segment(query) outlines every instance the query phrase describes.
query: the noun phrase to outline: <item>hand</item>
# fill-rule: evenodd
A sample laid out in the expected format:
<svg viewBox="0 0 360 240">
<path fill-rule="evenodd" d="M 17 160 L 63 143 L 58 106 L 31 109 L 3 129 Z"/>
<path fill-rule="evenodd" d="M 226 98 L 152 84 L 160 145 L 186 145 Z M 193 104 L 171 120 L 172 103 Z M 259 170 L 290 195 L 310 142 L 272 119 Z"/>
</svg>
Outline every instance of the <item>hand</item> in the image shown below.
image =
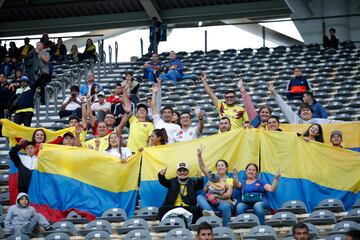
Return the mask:
<svg viewBox="0 0 360 240">
<path fill-rule="evenodd" d="M 200 77 L 200 78 L 203 83 L 207 82 L 207 74 L 204 72 L 203 72 Z"/>
<path fill-rule="evenodd" d="M 100 141 L 99 137 L 96 137 L 95 142 L 95 146 L 99 147 L 98 146 L 100 145 Z"/>
<path fill-rule="evenodd" d="M 245 88 L 244 88 L 242 80 L 239 80 L 237 84 L 237 85 L 240 90 L 241 91 L 245 91 Z"/>
<path fill-rule="evenodd" d="M 165 169 L 161 169 L 159 173 L 160 175 L 165 176 L 167 169 L 168 168 L 163 168 Z"/>
<path fill-rule="evenodd" d="M 126 163 L 126 159 L 121 159 L 121 163 Z"/>
<path fill-rule="evenodd" d="M 205 148 L 206 147 L 201 144 L 199 148 L 197 150 L 197 154 L 199 158 L 201 156 L 203 151 Z"/>
<path fill-rule="evenodd" d="M 271 96 L 275 95 L 276 91 L 274 86 L 273 83 L 269 83 L 268 88 L 268 89 L 270 92 Z"/>
<path fill-rule="evenodd" d="M 202 176 L 201 171 L 198 170 L 196 174 L 196 175 L 198 179 L 202 179 Z"/>
<path fill-rule="evenodd" d="M 88 144 L 88 149 L 94 150 L 94 147 L 90 144 Z"/>
<path fill-rule="evenodd" d="M 278 180 L 281 176 L 282 170 L 278 169 L 276 176 L 275 174 L 275 179 Z"/>
<path fill-rule="evenodd" d="M 156 80 L 157 83 L 161 84 L 162 80 L 160 77 L 157 77 Z M 159 84 L 159 86 L 160 86 L 160 85 Z"/>
<path fill-rule="evenodd" d="M 156 83 L 155 83 L 152 88 L 152 91 L 155 95 L 160 89 L 160 84 Z"/>
<path fill-rule="evenodd" d="M 303 137 L 304 141 L 309 142 L 310 142 L 310 138 L 308 137 Z"/>
<path fill-rule="evenodd" d="M 243 128 L 251 128 L 251 126 L 249 122 L 243 122 L 242 124 Z"/>
<path fill-rule="evenodd" d="M 23 139 L 20 139 L 18 144 L 21 145 L 25 144 L 27 141 L 28 140 L 21 138 Z"/>
<path fill-rule="evenodd" d="M 44 149 L 43 148 L 43 143 L 41 143 L 39 147 L 40 150 Z"/>
<path fill-rule="evenodd" d="M 82 125 L 80 123 L 76 123 L 78 124 L 75 124 L 75 134 L 79 135 L 82 131 Z"/>
<path fill-rule="evenodd" d="M 150 65 L 146 63 L 142 66 L 145 68 L 151 67 L 150 66 Z"/>
<path fill-rule="evenodd" d="M 137 150 L 140 152 L 142 152 L 144 149 L 144 147 L 142 147 Z"/>
<path fill-rule="evenodd" d="M 237 176 L 238 174 L 239 173 L 237 168 L 235 166 L 233 169 L 233 176 Z"/>
<path fill-rule="evenodd" d="M 202 111 L 200 111 L 197 116 L 199 120 L 203 120 L 204 114 Z"/>
<path fill-rule="evenodd" d="M 125 112 L 125 113 L 129 114 L 131 111 L 131 105 L 129 101 L 125 101 L 123 104 L 123 108 Z"/>
</svg>

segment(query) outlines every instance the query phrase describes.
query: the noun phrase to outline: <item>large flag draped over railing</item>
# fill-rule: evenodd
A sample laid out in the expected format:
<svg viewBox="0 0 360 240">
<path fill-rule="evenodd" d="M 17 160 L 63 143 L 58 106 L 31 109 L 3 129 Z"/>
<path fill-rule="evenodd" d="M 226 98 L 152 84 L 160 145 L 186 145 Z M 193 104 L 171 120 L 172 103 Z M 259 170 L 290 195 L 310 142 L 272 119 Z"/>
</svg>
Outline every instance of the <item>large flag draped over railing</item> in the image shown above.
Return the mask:
<svg viewBox="0 0 360 240">
<path fill-rule="evenodd" d="M 106 153 L 75 147 L 69 147 L 50 144 L 44 144 L 43 149 L 39 152 L 37 165 L 35 170 L 33 171 L 31 183 L 29 189 L 29 195 L 35 208 L 49 219 L 55 221 L 65 217 L 69 210 L 72 209 L 87 213 L 96 216 L 100 216 L 106 210 L 110 208 L 122 208 L 126 211 L 128 215 L 132 215 L 136 205 L 136 200 L 138 185 L 138 174 L 140 170 L 140 153 L 133 156 L 125 163 L 121 163 L 121 160 Z"/>
</svg>

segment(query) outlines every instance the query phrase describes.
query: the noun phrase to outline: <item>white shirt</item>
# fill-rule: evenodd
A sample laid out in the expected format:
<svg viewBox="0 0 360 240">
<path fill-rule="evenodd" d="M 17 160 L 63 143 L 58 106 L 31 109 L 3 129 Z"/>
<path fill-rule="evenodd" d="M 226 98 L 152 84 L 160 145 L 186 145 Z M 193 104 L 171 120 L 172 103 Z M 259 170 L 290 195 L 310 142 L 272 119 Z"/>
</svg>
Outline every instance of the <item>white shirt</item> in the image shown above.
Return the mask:
<svg viewBox="0 0 360 240">
<path fill-rule="evenodd" d="M 170 144 L 175 142 L 174 137 L 175 133 L 181 129 L 179 125 L 171 123 L 167 123 L 162 119 L 161 119 L 159 114 L 155 114 L 157 115 L 153 115 L 153 120 L 155 128 L 156 129 L 166 128 L 164 129 L 166 130 L 168 137 L 168 143 Z"/>
<path fill-rule="evenodd" d="M 30 170 L 33 170 L 35 167 L 38 159 L 37 156 L 33 155 L 34 156 L 23 155 L 19 155 L 19 157 L 23 165 Z"/>
<path fill-rule="evenodd" d="M 198 127 L 191 127 L 186 130 L 181 129 L 174 134 L 174 138 L 175 142 L 181 142 L 195 139 L 199 137 L 201 135 L 198 130 Z"/>
<path fill-rule="evenodd" d="M 122 159 L 126 159 L 131 156 L 132 156 L 132 153 L 130 149 L 126 147 L 121 147 L 121 157 L 119 151 L 117 148 L 112 148 L 108 151 L 104 151 L 107 153 L 111 155 Z"/>
<path fill-rule="evenodd" d="M 97 112 L 101 110 L 109 109 L 110 110 L 111 108 L 111 104 L 107 102 L 105 102 L 101 104 L 98 102 L 94 103 L 91 106 L 91 110 Z"/>
<path fill-rule="evenodd" d="M 81 107 L 81 105 L 73 101 L 70 101 L 70 103 L 66 106 L 65 110 L 73 111 L 74 110 L 80 107 Z M 69 96 L 65 98 L 63 104 L 69 101 L 70 98 L 70 96 Z M 80 98 L 78 97 L 76 98 L 78 102 L 81 102 Z"/>
</svg>

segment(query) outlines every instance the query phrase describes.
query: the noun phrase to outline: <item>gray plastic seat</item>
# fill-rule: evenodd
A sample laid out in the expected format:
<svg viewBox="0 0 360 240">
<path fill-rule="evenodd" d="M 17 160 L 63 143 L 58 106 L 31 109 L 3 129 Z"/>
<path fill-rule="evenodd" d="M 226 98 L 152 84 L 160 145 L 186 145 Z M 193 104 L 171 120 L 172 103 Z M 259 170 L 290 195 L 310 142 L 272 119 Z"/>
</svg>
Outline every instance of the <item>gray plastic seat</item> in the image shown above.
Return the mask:
<svg viewBox="0 0 360 240">
<path fill-rule="evenodd" d="M 332 198 L 328 198 L 330 199 L 325 199 L 321 201 L 320 202 L 315 208 L 315 210 L 327 209 L 328 210 L 334 212 L 345 212 L 344 205 L 341 200 Z"/>
<path fill-rule="evenodd" d="M 14 234 L 7 238 L 9 240 L 28 240 L 30 239 L 27 235 L 23 234 Z"/>
<path fill-rule="evenodd" d="M 322 225 L 331 224 L 335 224 L 337 223 L 335 214 L 332 212 L 326 209 L 322 209 L 324 210 L 316 210 L 310 214 L 310 216 L 304 220 L 304 222 L 311 223 L 315 225 Z"/>
<path fill-rule="evenodd" d="M 259 218 L 254 214 L 250 213 L 244 213 L 237 216 L 229 223 L 228 224 L 229 227 L 233 229 L 244 228 L 251 228 L 257 226 L 261 225 L 260 224 Z"/>
<path fill-rule="evenodd" d="M 94 231 L 104 231 L 109 233 L 110 234 L 112 233 L 112 229 L 111 225 L 108 221 L 104 220 L 94 220 L 86 225 L 84 230 L 81 230 L 79 231 L 80 235 L 84 236 L 88 234 L 89 232 Z"/>
<path fill-rule="evenodd" d="M 128 233 L 129 232 L 136 229 L 141 229 L 148 230 L 148 226 L 147 221 L 141 218 L 132 218 L 127 220 L 126 220 L 122 227 L 121 228 L 117 228 L 116 231 L 120 234 Z"/>
<path fill-rule="evenodd" d="M 295 225 L 298 221 L 297 222 L 297 218 L 294 213 L 286 211 L 284 212 L 279 212 L 272 216 L 270 220 L 266 221 L 266 224 L 271 226 L 274 227 L 280 227 L 291 226 Z"/>
<path fill-rule="evenodd" d="M 286 202 L 282 204 L 281 208 L 280 208 L 276 211 L 280 212 L 285 211 L 291 212 L 295 214 L 302 214 L 307 213 L 307 209 L 305 204 L 303 201 L 297 200 L 289 200 L 291 201 L 286 201 Z"/>
<path fill-rule="evenodd" d="M 172 239 L 181 240 L 181 239 L 188 240 L 192 240 L 193 238 L 192 232 L 185 228 L 176 228 L 171 230 L 170 230 L 166 235 L 164 240 L 174 240 Z"/>
<path fill-rule="evenodd" d="M 108 232 L 104 231 L 100 231 L 96 230 L 98 231 L 92 231 L 88 233 L 85 237 L 85 240 L 111 240 L 110 234 Z"/>
<path fill-rule="evenodd" d="M 333 227 L 333 228 L 330 233 L 331 235 L 334 234 L 341 234 L 345 233 L 350 230 L 360 230 L 360 225 L 358 223 L 351 221 L 343 221 L 338 223 Z"/>
<path fill-rule="evenodd" d="M 345 240 L 347 239 L 346 235 L 342 234 L 333 234 L 335 235 L 331 235 L 325 238 L 325 240 Z"/>
<path fill-rule="evenodd" d="M 4 159 L 0 160 L 0 169 L 9 169 L 9 160 L 7 159 Z"/>
<path fill-rule="evenodd" d="M 70 238 L 66 233 L 60 232 L 58 233 L 53 233 L 46 236 L 45 240 L 70 240 Z"/>
<path fill-rule="evenodd" d="M 150 232 L 148 230 L 140 229 L 136 229 L 127 233 L 124 239 L 125 240 L 151 240 L 152 238 Z"/>
<path fill-rule="evenodd" d="M 70 236 L 74 236 L 77 235 L 77 230 L 75 226 L 72 222 L 68 221 L 61 221 L 57 222 L 52 225 L 53 231 L 49 231 L 45 233 L 50 234 L 60 232 L 65 233 Z"/>
<path fill-rule="evenodd" d="M 183 219 L 179 217 L 169 217 L 164 219 L 157 225 L 153 225 L 153 228 L 155 232 L 166 232 L 172 229 L 177 228 L 187 228 Z"/>
<path fill-rule="evenodd" d="M 234 240 L 236 239 L 234 233 L 232 229 L 228 227 L 215 227 L 213 230 L 214 240 Z"/>
<path fill-rule="evenodd" d="M 84 224 L 89 222 L 90 221 L 86 218 L 84 218 L 79 214 L 74 211 L 72 211 L 67 215 L 66 220 L 71 222 L 75 224 Z"/>
<path fill-rule="evenodd" d="M 360 208 L 356 208 L 349 211 L 347 215 L 343 217 L 343 220 L 349 221 L 353 221 L 359 223 L 360 223 Z"/>
<path fill-rule="evenodd" d="M 254 227 L 250 230 L 250 231 L 248 235 L 244 236 L 244 239 L 250 239 L 267 240 L 276 240 L 276 233 L 274 229 L 270 226 L 262 225 Z"/>
<path fill-rule="evenodd" d="M 104 212 L 103 213 L 101 217 L 97 218 L 99 220 L 105 220 L 109 222 L 122 222 L 126 220 L 127 218 L 126 211 L 125 213 L 124 209 L 118 208 L 113 208 L 109 209 Z"/>
<path fill-rule="evenodd" d="M 150 206 L 151 207 L 147 207 L 140 209 L 134 217 L 139 218 L 141 218 L 147 220 L 152 220 L 150 221 L 157 220 L 158 218 L 158 207 L 154 207 Z"/>
<path fill-rule="evenodd" d="M 219 217 L 215 216 L 203 216 L 197 220 L 195 224 L 190 224 L 189 226 L 190 230 L 196 230 L 201 223 L 206 222 L 212 226 L 214 229 L 214 227 L 218 227 L 222 226 L 222 221 Z"/>
</svg>

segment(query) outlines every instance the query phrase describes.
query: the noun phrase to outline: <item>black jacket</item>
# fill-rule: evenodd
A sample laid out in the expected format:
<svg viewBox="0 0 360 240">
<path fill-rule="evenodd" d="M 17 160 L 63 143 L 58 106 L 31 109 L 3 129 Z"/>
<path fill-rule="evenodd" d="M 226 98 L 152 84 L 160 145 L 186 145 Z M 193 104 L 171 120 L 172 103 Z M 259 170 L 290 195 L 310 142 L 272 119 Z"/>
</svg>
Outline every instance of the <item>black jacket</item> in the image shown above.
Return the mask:
<svg viewBox="0 0 360 240">
<path fill-rule="evenodd" d="M 161 185 L 169 189 L 168 190 L 168 191 L 165 199 L 162 205 L 164 206 L 169 205 L 174 205 L 176 199 L 180 191 L 180 185 L 177 177 L 170 179 L 166 179 L 166 177 L 160 174 L 158 174 L 158 178 Z M 203 188 L 204 182 L 203 178 L 199 179 L 195 179 L 189 178 L 189 179 L 186 185 L 187 191 L 187 195 L 182 197 L 183 202 L 188 205 L 191 206 L 195 206 L 197 205 L 196 196 L 196 191 L 200 190 Z"/>
</svg>

